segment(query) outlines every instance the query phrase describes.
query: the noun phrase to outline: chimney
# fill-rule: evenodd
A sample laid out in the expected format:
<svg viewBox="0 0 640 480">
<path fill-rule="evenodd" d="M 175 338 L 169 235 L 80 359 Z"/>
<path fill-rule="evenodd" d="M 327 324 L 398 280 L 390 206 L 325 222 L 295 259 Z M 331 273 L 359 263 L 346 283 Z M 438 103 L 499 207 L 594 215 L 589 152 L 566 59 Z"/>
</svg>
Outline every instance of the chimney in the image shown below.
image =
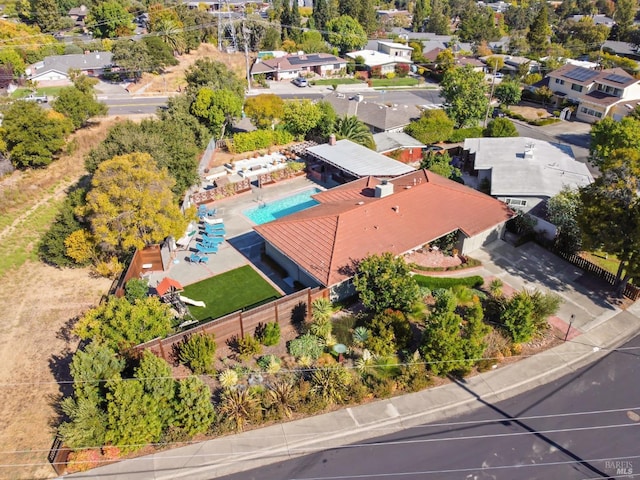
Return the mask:
<svg viewBox="0 0 640 480">
<path fill-rule="evenodd" d="M 329 145 L 331 146 L 335 146 L 336 144 L 336 138 L 335 134 L 331 134 L 329 137 Z"/>
<path fill-rule="evenodd" d="M 387 180 L 383 180 L 381 184 L 377 185 L 375 188 L 375 198 L 383 198 L 388 196 L 394 193 L 394 185 Z"/>
</svg>

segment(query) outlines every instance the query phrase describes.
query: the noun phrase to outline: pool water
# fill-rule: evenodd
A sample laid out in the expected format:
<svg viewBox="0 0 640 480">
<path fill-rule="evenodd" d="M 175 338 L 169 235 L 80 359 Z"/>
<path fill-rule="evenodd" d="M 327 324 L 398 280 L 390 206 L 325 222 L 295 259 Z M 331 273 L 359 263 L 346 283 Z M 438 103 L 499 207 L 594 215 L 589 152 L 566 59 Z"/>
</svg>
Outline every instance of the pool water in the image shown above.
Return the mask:
<svg viewBox="0 0 640 480">
<path fill-rule="evenodd" d="M 243 211 L 243 214 L 257 225 L 263 224 L 291 214 L 314 206 L 320 203 L 313 199 L 312 200 L 311 196 L 322 191 L 317 188 L 312 188 L 296 194 L 271 202 L 266 203 L 257 207 Z"/>
</svg>

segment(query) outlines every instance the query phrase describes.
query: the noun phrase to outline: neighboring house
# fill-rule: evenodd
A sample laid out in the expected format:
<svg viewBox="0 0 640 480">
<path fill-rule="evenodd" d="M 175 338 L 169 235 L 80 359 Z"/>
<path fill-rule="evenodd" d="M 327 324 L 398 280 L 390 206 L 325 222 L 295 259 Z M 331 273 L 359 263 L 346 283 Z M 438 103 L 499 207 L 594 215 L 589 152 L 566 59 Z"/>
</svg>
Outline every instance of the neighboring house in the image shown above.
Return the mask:
<svg viewBox="0 0 640 480">
<path fill-rule="evenodd" d="M 377 10 L 376 12 L 378 19 L 380 23 L 383 28 L 388 29 L 400 26 L 409 27 L 411 23 L 411 13 L 407 10 L 403 10 L 391 9 L 389 10 Z"/>
<path fill-rule="evenodd" d="M 330 288 L 333 301 L 354 294 L 352 279 L 358 262 L 370 255 L 388 252 L 401 256 L 455 231 L 458 235 L 457 248 L 461 253 L 467 254 L 501 237 L 505 222 L 514 215 L 507 205 L 489 196 L 425 170 L 418 170 L 388 181 L 366 177 L 314 195 L 320 204 L 269 223 L 254 227 L 255 231 L 265 239 L 265 252 L 284 269 L 292 280 L 311 287 L 320 286 Z"/>
<path fill-rule="evenodd" d="M 388 156 L 404 163 L 420 162 L 423 156 L 423 152 L 426 146 L 411 136 L 403 132 L 383 132 L 372 135 L 376 146 L 376 151 L 381 154 Z"/>
<path fill-rule="evenodd" d="M 553 91 L 558 103 L 565 99 L 577 104 L 576 117 L 580 120 L 591 123 L 610 115 L 617 120 L 621 119 L 624 115 L 625 109 L 619 109 L 620 105 L 630 104 L 640 99 L 640 81 L 635 78 L 620 68 L 601 70 L 595 70 L 569 64 L 567 64 L 548 74 L 548 86 Z"/>
<path fill-rule="evenodd" d="M 343 183 L 369 176 L 375 176 L 381 178 L 393 178 L 415 170 L 414 168 L 403 163 L 376 152 L 346 139 L 336 141 L 333 135 L 328 143 L 309 147 L 304 152 L 309 165 L 310 177 L 325 182 L 331 180 L 339 183 Z"/>
<path fill-rule="evenodd" d="M 351 116 L 355 115 L 368 126 L 372 133 L 387 132 L 400 132 L 414 120 L 418 119 L 421 113 L 415 105 L 393 105 L 389 106 L 381 104 L 363 101 L 361 96 L 355 95 L 348 97 L 344 94 L 334 92 L 326 95 L 323 99 L 332 105 L 334 109 L 339 116 L 347 115 Z"/>
<path fill-rule="evenodd" d="M 588 185 L 594 181 L 585 163 L 576 161 L 570 146 L 537 140 L 526 137 L 508 137 L 506 138 L 469 138 L 465 140 L 463 157 L 466 159 L 466 163 L 477 177 L 478 183 L 489 182 L 491 195 L 513 207 L 526 212 L 559 193 L 565 186 L 574 189 Z"/>
<path fill-rule="evenodd" d="M 500 70 L 502 72 L 508 74 L 518 73 L 520 69 L 525 70 L 525 74 L 538 72 L 540 67 L 538 62 L 525 57 L 500 54 L 495 54 L 493 55 L 481 57 L 482 61 L 486 62 L 487 58 L 492 57 L 498 57 L 503 59 L 504 65 Z"/>
<path fill-rule="evenodd" d="M 511 4 L 501 0 L 499 1 L 490 3 L 486 3 L 482 1 L 477 1 L 477 5 L 481 7 L 487 7 L 491 8 L 494 12 L 502 14 L 506 12 Z"/>
<path fill-rule="evenodd" d="M 89 9 L 84 5 L 80 5 L 82 6 L 71 8 L 68 12 L 68 16 L 75 22 L 75 26 L 80 27 L 85 27 L 84 23 L 85 19 L 89 12 Z"/>
<path fill-rule="evenodd" d="M 112 52 L 92 52 L 83 54 L 57 55 L 46 57 L 41 61 L 26 68 L 27 79 L 38 82 L 39 86 L 56 86 L 69 85 L 71 82 L 69 78 L 69 70 L 73 69 L 78 70 L 89 76 L 97 77 L 103 73 L 106 68 L 112 65 Z"/>
<path fill-rule="evenodd" d="M 603 43 L 602 48 L 605 52 L 607 52 L 637 60 L 640 60 L 640 50 L 630 43 L 619 41 L 614 41 L 608 40 Z"/>
<path fill-rule="evenodd" d="M 380 73 L 384 75 L 395 71 L 396 64 L 412 64 L 411 55 L 413 48 L 403 44 L 399 43 L 383 41 L 377 41 L 377 50 L 368 49 L 351 52 L 345 55 L 355 60 L 358 57 L 362 57 L 367 68 L 370 70 L 375 67 L 380 67 Z"/>
<path fill-rule="evenodd" d="M 613 19 L 602 14 L 592 15 L 582 15 L 576 14 L 578 15 L 572 15 L 567 19 L 575 22 L 579 22 L 584 18 L 590 18 L 594 25 L 604 25 L 608 27 L 614 26 L 616 22 Z"/>
<path fill-rule="evenodd" d="M 312 54 L 305 54 L 289 55 L 268 59 L 262 59 L 258 58 L 251 69 L 251 76 L 264 75 L 269 79 L 277 80 L 290 79 L 310 74 L 314 74 L 323 77 L 330 75 L 338 74 L 341 70 L 346 69 L 347 63 L 344 59 L 325 53 L 316 53 Z"/>
<path fill-rule="evenodd" d="M 469 66 L 475 71 L 480 72 L 484 72 L 486 68 L 485 63 L 478 59 L 473 57 L 462 56 L 455 59 L 455 65 L 462 67 Z"/>
</svg>

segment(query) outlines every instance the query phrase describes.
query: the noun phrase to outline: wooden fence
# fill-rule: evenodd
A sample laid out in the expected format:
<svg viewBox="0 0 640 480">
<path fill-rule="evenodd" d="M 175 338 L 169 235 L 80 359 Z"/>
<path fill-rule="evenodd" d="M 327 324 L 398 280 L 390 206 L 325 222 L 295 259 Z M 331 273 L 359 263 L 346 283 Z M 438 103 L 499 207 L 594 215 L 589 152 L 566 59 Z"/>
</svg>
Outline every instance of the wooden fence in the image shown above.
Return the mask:
<svg viewBox="0 0 640 480">
<path fill-rule="evenodd" d="M 613 286 L 617 286 L 617 276 L 584 258 L 576 254 L 568 254 L 554 249 L 554 253 L 555 253 L 567 261 L 581 269 L 602 279 Z M 634 301 L 640 298 L 640 288 L 627 282 L 622 295 Z"/>
<path fill-rule="evenodd" d="M 301 322 L 308 321 L 310 316 L 310 306 L 314 300 L 321 297 L 328 298 L 329 290 L 317 288 L 313 289 L 308 288 L 245 311 L 238 311 L 202 324 L 194 328 L 163 339 L 157 338 L 132 348 L 134 352 L 141 352 L 147 350 L 171 363 L 175 362 L 174 354 L 177 346 L 189 336 L 196 333 L 214 334 L 218 345 L 224 344 L 236 337 L 241 337 L 247 334 L 253 335 L 258 325 L 276 321 L 282 328 L 294 322 Z"/>
<path fill-rule="evenodd" d="M 118 297 L 124 296 L 125 286 L 128 281 L 133 278 L 141 278 L 141 274 L 153 271 L 160 271 L 164 270 L 160 245 L 150 245 L 141 250 L 136 250 L 128 267 L 118 280 L 115 287 L 112 285 L 113 294 Z"/>
<path fill-rule="evenodd" d="M 58 476 L 66 474 L 66 470 L 68 459 L 71 449 L 65 446 L 64 446 L 62 438 L 60 435 L 56 435 L 48 455 L 48 460 Z"/>
</svg>

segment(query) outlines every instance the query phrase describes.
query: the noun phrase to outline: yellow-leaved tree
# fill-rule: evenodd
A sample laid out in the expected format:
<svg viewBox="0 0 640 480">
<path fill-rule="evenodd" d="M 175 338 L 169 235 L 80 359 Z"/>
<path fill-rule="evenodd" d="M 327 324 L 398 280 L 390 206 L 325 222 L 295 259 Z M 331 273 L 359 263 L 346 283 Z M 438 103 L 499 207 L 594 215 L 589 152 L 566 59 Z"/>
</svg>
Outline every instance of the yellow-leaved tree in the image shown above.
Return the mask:
<svg viewBox="0 0 640 480">
<path fill-rule="evenodd" d="M 87 195 L 87 211 L 94 239 L 103 251 L 119 254 L 160 242 L 170 235 L 177 237 L 186 229 L 187 221 L 177 206 L 171 189 L 175 182 L 165 169 L 159 169 L 153 158 L 147 153 L 132 153 L 115 157 L 100 164 L 92 179 L 92 188 Z"/>
</svg>

